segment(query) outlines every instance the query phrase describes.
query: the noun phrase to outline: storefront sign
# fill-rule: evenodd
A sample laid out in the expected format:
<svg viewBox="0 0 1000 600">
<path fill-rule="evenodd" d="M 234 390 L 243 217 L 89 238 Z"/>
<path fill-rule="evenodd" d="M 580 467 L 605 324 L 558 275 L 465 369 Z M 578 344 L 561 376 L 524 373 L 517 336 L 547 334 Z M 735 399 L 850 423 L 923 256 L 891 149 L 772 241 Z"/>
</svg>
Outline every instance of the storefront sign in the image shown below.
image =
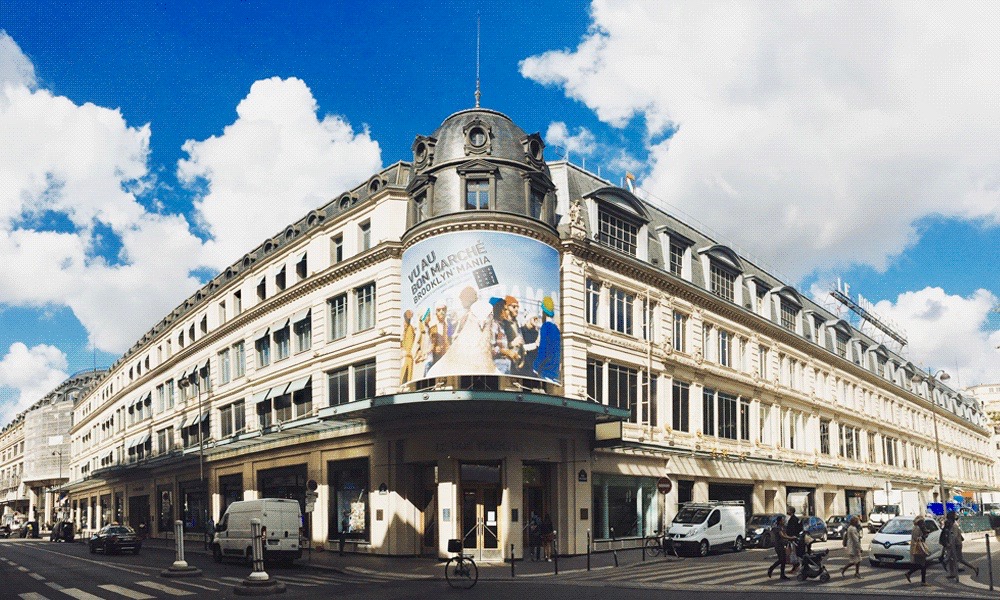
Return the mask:
<svg viewBox="0 0 1000 600">
<path fill-rule="evenodd" d="M 401 383 L 437 377 L 460 375 L 507 375 L 560 382 L 561 336 L 559 325 L 559 252 L 549 245 L 521 235 L 490 231 L 466 231 L 441 234 L 419 242 L 405 251 L 403 256 L 402 315 L 403 325 L 401 345 L 402 363 Z"/>
<path fill-rule="evenodd" d="M 581 469 L 578 474 L 578 481 L 582 483 L 586 483 L 588 480 L 588 476 L 586 470 Z"/>
</svg>

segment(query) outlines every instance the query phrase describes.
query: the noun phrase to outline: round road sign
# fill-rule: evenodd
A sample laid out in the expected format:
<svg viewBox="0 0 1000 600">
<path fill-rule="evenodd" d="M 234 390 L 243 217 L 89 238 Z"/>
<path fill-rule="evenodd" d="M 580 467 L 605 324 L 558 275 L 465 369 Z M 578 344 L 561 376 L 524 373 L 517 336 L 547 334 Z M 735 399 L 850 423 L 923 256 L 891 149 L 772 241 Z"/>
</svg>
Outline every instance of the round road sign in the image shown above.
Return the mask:
<svg viewBox="0 0 1000 600">
<path fill-rule="evenodd" d="M 672 480 L 668 477 L 662 477 L 658 480 L 657 485 L 658 491 L 663 494 L 667 494 L 671 491 L 672 487 Z"/>
</svg>

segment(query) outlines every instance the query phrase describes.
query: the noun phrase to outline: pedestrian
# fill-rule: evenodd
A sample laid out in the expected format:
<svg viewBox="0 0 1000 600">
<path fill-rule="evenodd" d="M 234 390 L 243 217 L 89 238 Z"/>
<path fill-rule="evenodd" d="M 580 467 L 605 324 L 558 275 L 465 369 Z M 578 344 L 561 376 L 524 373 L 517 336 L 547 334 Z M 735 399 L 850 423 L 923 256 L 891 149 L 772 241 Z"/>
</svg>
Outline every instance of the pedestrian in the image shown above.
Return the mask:
<svg viewBox="0 0 1000 600">
<path fill-rule="evenodd" d="M 342 513 L 342 519 L 340 524 L 339 541 L 339 555 L 344 557 L 346 542 L 350 527 L 350 522 L 351 510 L 344 510 Z"/>
<path fill-rule="evenodd" d="M 911 569 L 905 574 L 908 582 L 911 582 L 911 575 L 919 570 L 921 574 L 921 586 L 927 586 L 926 577 L 928 549 L 926 542 L 926 532 L 923 526 L 924 520 L 924 516 L 918 515 L 914 519 L 911 534 L 910 550 L 912 565 Z"/>
<path fill-rule="evenodd" d="M 861 553 L 862 555 L 861 542 L 861 529 L 860 518 L 855 514 L 851 518 L 844 535 L 844 545 L 847 550 L 848 562 L 841 570 L 842 577 L 846 575 L 846 571 L 853 565 L 855 569 L 855 578 L 861 578 L 860 573 Z"/>
<path fill-rule="evenodd" d="M 957 580 L 958 565 L 962 564 L 971 569 L 975 572 L 977 578 L 979 574 L 978 568 L 965 561 L 962 553 L 964 538 L 963 532 L 959 524 L 959 519 L 956 511 L 949 511 L 947 515 L 945 525 L 942 531 L 941 537 L 944 538 L 942 545 L 944 546 L 946 554 L 946 563 L 949 574 L 947 578 L 951 580 Z"/>
<path fill-rule="evenodd" d="M 789 556 L 792 567 L 788 574 L 794 574 L 797 570 L 801 562 L 801 558 L 805 552 L 804 544 L 797 543 L 800 535 L 803 531 L 803 527 L 800 520 L 796 515 L 795 507 L 789 506 L 786 511 L 788 516 L 785 527 L 785 538 L 790 543 L 789 551 L 785 553 Z"/>
<path fill-rule="evenodd" d="M 541 518 L 532 510 L 528 527 L 529 553 L 532 561 L 538 561 L 541 556 Z"/>
<path fill-rule="evenodd" d="M 542 540 L 544 556 L 546 562 L 551 562 L 553 553 L 553 544 L 555 537 L 555 532 L 552 520 L 549 514 L 546 513 L 541 525 L 540 529 Z"/>
<path fill-rule="evenodd" d="M 775 568 L 780 567 L 780 579 L 786 580 L 790 579 L 785 572 L 787 557 L 786 549 L 787 545 L 786 535 L 784 531 L 785 520 L 784 516 L 778 516 L 771 527 L 771 538 L 773 541 L 776 558 L 775 562 L 771 564 L 768 570 L 768 577 L 771 578 Z"/>
</svg>

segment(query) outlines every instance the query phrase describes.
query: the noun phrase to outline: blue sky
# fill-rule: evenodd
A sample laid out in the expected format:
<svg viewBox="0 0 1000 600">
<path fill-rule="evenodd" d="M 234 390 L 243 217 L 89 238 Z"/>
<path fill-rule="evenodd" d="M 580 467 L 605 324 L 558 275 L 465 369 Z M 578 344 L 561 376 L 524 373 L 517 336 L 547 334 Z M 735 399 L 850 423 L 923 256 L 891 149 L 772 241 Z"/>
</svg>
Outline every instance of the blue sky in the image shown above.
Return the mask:
<svg viewBox="0 0 1000 600">
<path fill-rule="evenodd" d="M 628 169 L 638 176 L 641 193 L 755 259 L 817 298 L 840 277 L 908 332 L 912 361 L 954 372 L 962 386 L 1000 380 L 997 304 L 1000 221 L 998 122 L 997 16 L 992 6 L 870 3 L 861 11 L 826 2 L 791 6 L 627 0 L 558 2 L 266 3 L 30 2 L 0 8 L 0 253 L 8 257 L 0 268 L 0 417 L 11 417 L 77 370 L 109 364 L 148 328 L 210 276 L 311 208 L 394 161 L 410 159 L 413 136 L 431 133 L 446 116 L 473 104 L 477 12 L 482 20 L 482 105 L 508 113 L 524 130 L 544 135 L 548 160 L 565 157 L 618 182 Z"/>
</svg>

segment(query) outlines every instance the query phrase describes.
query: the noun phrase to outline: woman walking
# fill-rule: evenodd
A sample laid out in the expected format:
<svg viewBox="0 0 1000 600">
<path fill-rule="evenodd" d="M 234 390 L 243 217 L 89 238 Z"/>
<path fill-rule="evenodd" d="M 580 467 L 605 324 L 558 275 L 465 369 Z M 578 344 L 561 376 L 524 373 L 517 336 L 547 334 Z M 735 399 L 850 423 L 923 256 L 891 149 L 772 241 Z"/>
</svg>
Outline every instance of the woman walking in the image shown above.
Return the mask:
<svg viewBox="0 0 1000 600">
<path fill-rule="evenodd" d="M 949 574 L 947 578 L 951 580 L 957 580 L 958 565 L 962 564 L 971 569 L 975 572 L 977 578 L 979 573 L 978 568 L 965 561 L 962 552 L 964 537 L 963 532 L 959 524 L 958 514 L 954 511 L 949 511 L 946 518 L 946 522 L 942 531 L 942 536 L 947 538 L 944 545 L 946 549 L 946 561 Z"/>
<path fill-rule="evenodd" d="M 860 567 L 862 550 L 861 545 L 860 520 L 858 516 L 854 514 L 851 519 L 845 533 L 844 544 L 847 550 L 848 562 L 841 570 L 842 577 L 846 575 L 846 572 L 852 565 L 855 569 L 855 578 L 861 578 L 860 573 Z"/>
<path fill-rule="evenodd" d="M 786 580 L 790 579 L 785 573 L 787 555 L 786 551 L 787 547 L 786 535 L 784 531 L 784 517 L 779 515 L 771 528 L 771 534 L 777 559 L 768 569 L 768 577 L 771 578 L 775 568 L 780 567 L 780 579 Z"/>
<path fill-rule="evenodd" d="M 917 571 L 921 571 L 921 586 L 927 586 L 926 580 L 926 576 L 928 549 L 926 542 L 926 533 L 923 527 L 924 517 L 917 515 L 913 521 L 913 528 L 911 533 L 910 552 L 913 566 L 906 574 L 907 581 L 911 582 L 911 575 Z"/>
</svg>

